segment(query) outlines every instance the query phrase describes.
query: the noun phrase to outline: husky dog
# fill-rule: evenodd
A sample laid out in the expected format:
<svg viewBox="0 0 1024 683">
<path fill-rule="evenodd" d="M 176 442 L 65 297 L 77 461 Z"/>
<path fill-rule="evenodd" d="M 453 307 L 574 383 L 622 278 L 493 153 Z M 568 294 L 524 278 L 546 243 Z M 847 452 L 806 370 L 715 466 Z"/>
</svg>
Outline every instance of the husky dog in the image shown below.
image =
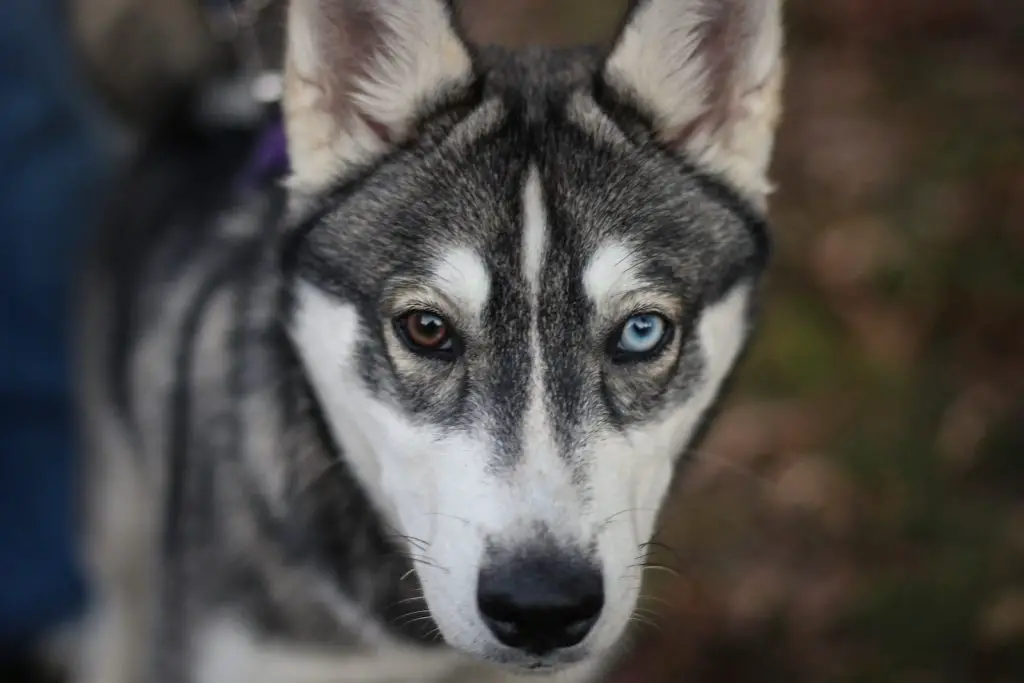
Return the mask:
<svg viewBox="0 0 1024 683">
<path fill-rule="evenodd" d="M 290 166 L 286 182 L 255 188 L 234 183 L 254 143 L 249 133 L 182 133 L 142 159 L 89 268 L 83 291 L 81 408 L 88 449 L 88 558 L 97 598 L 78 679 L 86 683 L 322 683 L 512 679 L 549 672 L 564 681 L 594 680 L 617 648 L 638 598 L 646 545 L 673 479 L 745 346 L 768 245 L 764 215 L 782 75 L 779 0 L 646 0 L 632 5 L 611 48 L 509 51 L 473 48 L 462 38 L 453 8 L 439 0 L 293 0 L 289 9 L 283 112 Z"/>
</svg>

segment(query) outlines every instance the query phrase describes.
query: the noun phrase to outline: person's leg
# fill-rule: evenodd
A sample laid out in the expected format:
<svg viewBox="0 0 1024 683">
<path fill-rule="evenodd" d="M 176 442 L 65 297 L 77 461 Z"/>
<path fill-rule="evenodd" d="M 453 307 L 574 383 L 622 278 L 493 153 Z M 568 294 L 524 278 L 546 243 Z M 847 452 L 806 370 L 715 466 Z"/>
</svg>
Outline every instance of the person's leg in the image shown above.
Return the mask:
<svg viewBox="0 0 1024 683">
<path fill-rule="evenodd" d="M 92 222 L 107 179 L 106 157 L 75 70 L 57 0 L 6 0 L 0 3 L 0 657 L 16 655 L 61 621 L 73 617 L 82 605 L 84 594 L 76 558 L 76 468 L 71 414 L 68 352 L 69 288 L 76 253 L 84 232 Z"/>
</svg>

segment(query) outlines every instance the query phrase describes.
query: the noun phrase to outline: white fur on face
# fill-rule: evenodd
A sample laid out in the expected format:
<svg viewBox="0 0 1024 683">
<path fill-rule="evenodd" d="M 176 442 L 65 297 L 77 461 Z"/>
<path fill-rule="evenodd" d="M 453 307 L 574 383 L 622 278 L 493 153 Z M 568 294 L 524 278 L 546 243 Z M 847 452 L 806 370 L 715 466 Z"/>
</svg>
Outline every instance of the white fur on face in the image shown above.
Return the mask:
<svg viewBox="0 0 1024 683">
<path fill-rule="evenodd" d="M 705 410 L 711 405 L 743 344 L 749 287 L 741 286 L 704 312 L 697 326 L 706 366 L 704 377 L 687 402 L 675 408 L 658 423 L 647 424 L 625 434 L 607 433 L 586 456 L 592 501 L 584 510 L 562 471 L 564 461 L 556 452 L 533 451 L 512 478 L 499 477 L 485 467 L 493 452 L 482 424 L 477 434 L 446 435 L 443 430 L 418 425 L 398 408 L 375 397 L 363 384 L 353 352 L 361 324 L 352 306 L 339 303 L 311 285 L 300 284 L 297 290 L 298 308 L 292 332 L 329 422 L 355 472 L 374 500 L 402 533 L 429 541 L 426 553 L 437 566 L 417 565 L 430 610 L 449 643 L 478 656 L 493 648 L 494 640 L 476 612 L 476 585 L 487 535 L 522 540 L 529 519 L 544 519 L 558 539 L 596 540 L 607 592 L 605 612 L 587 641 L 597 651 L 610 647 L 623 632 L 638 595 L 640 569 L 634 568 L 643 542 L 649 540 L 679 452 L 685 447 Z"/>
<path fill-rule="evenodd" d="M 527 283 L 531 310 L 529 336 L 530 371 L 528 401 L 522 426 L 522 452 L 513 472 L 509 495 L 508 518 L 496 535 L 499 542 L 510 548 L 530 545 L 532 531 L 539 525 L 547 529 L 570 549 L 583 546 L 585 530 L 580 526 L 581 516 L 579 495 L 572 485 L 572 477 L 565 459 L 559 454 L 552 423 L 546 404 L 544 377 L 546 367 L 540 336 L 538 314 L 541 295 L 541 276 L 548 244 L 549 228 L 543 190 L 537 168 L 528 170 L 522 192 L 522 270 Z"/>
<path fill-rule="evenodd" d="M 478 255 L 469 249 L 456 247 L 441 256 L 432 270 L 431 284 L 449 300 L 459 307 L 460 311 L 477 319 L 481 317 L 490 295 L 491 280 L 487 269 Z"/>
<path fill-rule="evenodd" d="M 596 526 L 599 554 L 605 574 L 606 614 L 598 624 L 592 637 L 605 642 L 614 641 L 620 634 L 638 599 L 642 572 L 643 544 L 650 540 L 658 514 L 672 480 L 677 458 L 690 442 L 705 413 L 716 399 L 723 383 L 734 365 L 748 334 L 747 314 L 751 289 L 750 282 L 741 282 L 722 299 L 704 309 L 695 326 L 704 365 L 702 374 L 683 403 L 670 407 L 659 420 L 645 422 L 624 432 L 608 429 L 593 443 L 586 456 L 593 508 L 591 523 Z M 599 247 L 591 257 L 583 273 L 584 288 L 599 316 L 607 316 L 622 308 L 615 303 L 645 289 L 646 284 L 638 279 L 639 266 L 637 253 L 621 242 L 610 242 Z"/>
<path fill-rule="evenodd" d="M 606 611 L 591 637 L 600 642 L 612 642 L 619 637 L 638 598 L 642 574 L 643 544 L 651 539 L 657 515 L 668 492 L 677 458 L 689 443 L 702 418 L 717 397 L 743 346 L 747 335 L 747 312 L 751 290 L 749 284 L 743 283 L 718 302 L 705 309 L 695 326 L 704 362 L 703 374 L 686 401 L 673 407 L 658 421 L 644 423 L 624 433 L 607 431 L 587 455 L 593 504 L 592 523 L 597 526 L 598 550 L 605 574 Z"/>
<path fill-rule="evenodd" d="M 407 535 L 425 540 L 429 545 L 424 552 L 433 566 L 418 564 L 417 569 L 432 615 L 449 643 L 469 653 L 482 654 L 493 638 L 476 613 L 476 585 L 487 534 L 503 527 L 507 512 L 507 491 L 486 468 L 493 452 L 483 426 L 476 433 L 448 433 L 444 429 L 418 424 L 398 406 L 377 396 L 367 388 L 360 375 L 356 351 L 361 332 L 374 322 L 361 321 L 353 306 L 337 301 L 312 285 L 300 282 L 296 289 L 297 305 L 291 332 L 330 425 L 357 477 L 392 525 Z"/>
<path fill-rule="evenodd" d="M 602 313 L 612 309 L 615 301 L 640 288 L 643 283 L 639 282 L 636 276 L 636 261 L 630 248 L 623 243 L 611 242 L 600 247 L 590 259 L 584 271 L 583 282 L 585 291 L 597 310 Z"/>
<path fill-rule="evenodd" d="M 377 322 L 360 320 L 354 307 L 331 297 L 309 283 L 296 284 L 297 308 L 291 332 L 329 423 L 357 477 L 394 527 L 404 534 L 426 541 L 429 564 L 416 564 L 431 613 L 449 644 L 476 656 L 507 655 L 478 615 L 476 587 L 488 541 L 512 549 L 529 544 L 537 526 L 543 526 L 567 551 L 595 545 L 605 584 L 605 608 L 593 631 L 579 647 L 580 652 L 604 653 L 621 635 L 635 606 L 640 584 L 640 545 L 649 540 L 676 462 L 731 369 L 746 337 L 750 283 L 742 283 L 718 302 L 704 310 L 695 327 L 705 366 L 701 377 L 684 402 L 667 410 L 661 417 L 623 433 L 607 426 L 584 426 L 597 433 L 581 453 L 560 453 L 545 402 L 540 343 L 535 312 L 530 339 L 533 368 L 523 436 L 523 453 L 510 470 L 491 467 L 498 454 L 485 417 L 468 430 L 452 431 L 416 420 L 390 399 L 377 397 L 361 378 L 357 349 L 359 339 Z M 449 287 L 448 298 L 472 309 L 484 305 L 490 276 L 480 257 L 468 250 L 455 250 L 434 265 L 432 283 Z M 599 311 L 611 308 L 610 300 L 634 288 L 635 263 L 621 244 L 609 244 L 594 253 L 583 282 Z M 527 272 L 543 263 L 547 231 L 542 188 L 532 172 L 523 187 L 523 262 Z M 568 461 L 582 465 L 587 491 L 574 484 Z M 540 290 L 533 288 L 535 311 Z"/>
<path fill-rule="evenodd" d="M 540 277 L 548 241 L 548 227 L 542 187 L 537 167 L 531 167 L 526 177 L 526 181 L 522 191 L 523 199 L 522 270 L 530 289 L 532 298 L 535 302 L 540 290 Z"/>
</svg>

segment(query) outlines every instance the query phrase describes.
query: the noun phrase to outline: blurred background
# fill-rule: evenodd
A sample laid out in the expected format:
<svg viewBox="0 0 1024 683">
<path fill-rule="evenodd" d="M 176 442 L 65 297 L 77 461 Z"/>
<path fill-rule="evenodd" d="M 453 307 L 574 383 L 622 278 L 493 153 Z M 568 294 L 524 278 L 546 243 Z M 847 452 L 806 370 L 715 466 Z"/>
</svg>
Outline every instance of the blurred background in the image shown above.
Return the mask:
<svg viewBox="0 0 1024 683">
<path fill-rule="evenodd" d="M 889 683 L 1024 682 L 1024 1 L 1004 0 L 787 0 L 789 72 L 774 174 L 778 187 L 771 210 L 777 247 L 760 334 L 740 373 L 739 383 L 668 508 L 658 536 L 660 551 L 630 650 L 614 680 L 624 683 Z M 66 25 L 77 71 L 97 109 L 123 133 L 151 126 L 170 94 L 219 62 L 221 50 L 195 0 L 69 0 Z M 625 10 L 625 0 L 468 0 L 462 4 L 471 37 L 483 42 L 566 44 L 607 40 Z M 259 17 L 265 60 L 277 60 L 281 0 L 271 1 Z"/>
</svg>

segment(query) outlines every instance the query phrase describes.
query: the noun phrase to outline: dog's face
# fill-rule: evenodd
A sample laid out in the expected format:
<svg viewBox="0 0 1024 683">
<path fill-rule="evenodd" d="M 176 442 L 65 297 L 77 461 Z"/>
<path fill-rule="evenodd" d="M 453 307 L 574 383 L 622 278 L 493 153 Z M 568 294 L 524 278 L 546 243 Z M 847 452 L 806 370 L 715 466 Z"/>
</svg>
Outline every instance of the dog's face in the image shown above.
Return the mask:
<svg viewBox="0 0 1024 683">
<path fill-rule="evenodd" d="M 765 258 L 766 239 L 760 218 L 778 85 L 778 8 L 766 0 L 652 0 L 635 10 L 611 54 L 472 55 L 452 30 L 445 7 L 431 0 L 297 0 L 292 9 L 287 114 L 298 202 L 341 180 L 299 238 L 291 332 L 333 433 L 384 515 L 408 541 L 431 615 L 448 643 L 473 655 L 523 668 L 553 668 L 597 656 L 615 643 L 633 612 L 653 523 L 681 458 L 745 345 L 756 281 Z"/>
</svg>

